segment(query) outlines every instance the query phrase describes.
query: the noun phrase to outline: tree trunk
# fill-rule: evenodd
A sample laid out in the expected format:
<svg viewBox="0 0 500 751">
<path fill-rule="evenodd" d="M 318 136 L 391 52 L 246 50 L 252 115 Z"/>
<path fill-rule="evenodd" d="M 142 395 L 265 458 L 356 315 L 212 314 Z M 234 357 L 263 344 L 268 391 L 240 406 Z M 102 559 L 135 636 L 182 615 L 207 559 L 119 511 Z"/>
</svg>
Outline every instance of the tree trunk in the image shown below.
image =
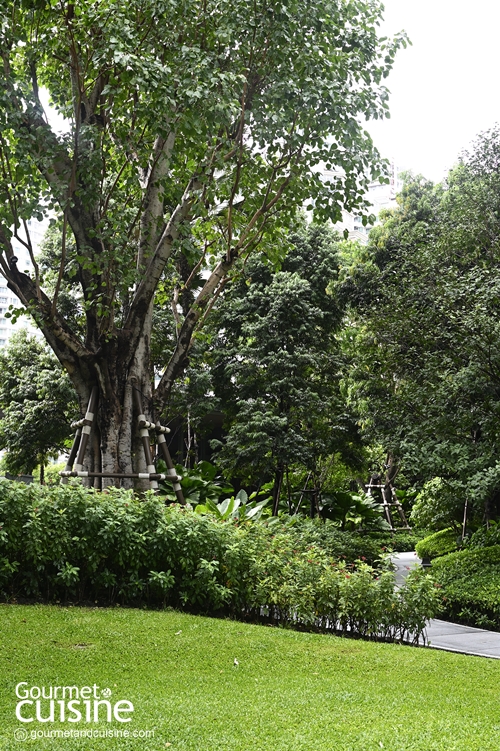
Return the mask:
<svg viewBox="0 0 500 751">
<path fill-rule="evenodd" d="M 98 392 L 97 405 L 91 427 L 91 433 L 84 459 L 84 470 L 107 473 L 144 473 L 148 471 L 138 426 L 138 413 L 134 407 L 133 390 L 139 390 L 143 413 L 148 421 L 155 422 L 161 416 L 153 413 L 152 384 L 150 374 L 149 335 L 150 326 L 147 333 L 142 335 L 133 356 L 127 356 L 126 347 L 119 347 L 116 341 L 104 346 L 96 357 L 87 360 L 82 367 L 73 369 L 70 376 L 79 396 L 82 419 L 86 414 L 92 386 L 96 386 Z M 148 488 L 150 482 L 143 480 L 136 482 L 125 479 L 121 481 L 117 478 L 102 478 L 102 487 L 121 484 L 127 487 Z M 124 362 L 124 358 L 129 360 L 128 367 Z M 88 485 L 100 485 L 91 481 Z M 90 378 L 85 374 L 90 370 Z"/>
<path fill-rule="evenodd" d="M 280 495 L 284 472 L 284 468 L 281 463 L 276 469 L 275 474 L 275 478 L 273 490 L 273 508 L 272 512 L 273 516 L 277 516 L 278 514 L 279 501 Z"/>
</svg>

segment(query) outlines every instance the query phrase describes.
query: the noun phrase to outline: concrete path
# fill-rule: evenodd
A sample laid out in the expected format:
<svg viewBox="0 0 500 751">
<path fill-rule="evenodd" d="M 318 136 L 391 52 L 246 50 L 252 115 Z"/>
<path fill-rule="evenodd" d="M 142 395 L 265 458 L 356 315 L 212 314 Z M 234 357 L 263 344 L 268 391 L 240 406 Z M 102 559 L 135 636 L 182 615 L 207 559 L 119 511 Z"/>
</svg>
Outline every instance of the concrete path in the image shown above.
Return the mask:
<svg viewBox="0 0 500 751">
<path fill-rule="evenodd" d="M 421 562 L 417 556 L 416 552 L 407 552 L 403 553 L 396 553 L 391 556 L 391 561 L 396 568 L 396 586 L 400 587 L 411 569 L 419 566 Z"/>
<path fill-rule="evenodd" d="M 439 649 L 471 655 L 500 659 L 500 633 L 485 630 L 448 622 L 437 619 L 432 619 L 425 632 L 429 647 Z M 420 560 L 414 552 L 412 553 L 398 553 L 390 557 L 396 568 L 396 585 L 401 586 L 409 572 L 413 568 L 420 565 Z"/>
</svg>

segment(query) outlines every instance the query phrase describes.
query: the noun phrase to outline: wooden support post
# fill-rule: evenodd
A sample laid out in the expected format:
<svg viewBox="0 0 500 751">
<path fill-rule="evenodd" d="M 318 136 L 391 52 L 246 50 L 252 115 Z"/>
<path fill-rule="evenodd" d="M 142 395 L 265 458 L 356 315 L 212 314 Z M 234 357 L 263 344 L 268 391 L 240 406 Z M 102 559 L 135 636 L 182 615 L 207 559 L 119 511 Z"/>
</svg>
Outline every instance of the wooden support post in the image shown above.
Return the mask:
<svg viewBox="0 0 500 751">
<path fill-rule="evenodd" d="M 142 473 L 100 472 L 92 472 L 84 470 L 82 471 L 64 471 L 59 473 L 63 477 L 88 477 L 111 478 L 122 478 L 131 479 L 136 478 L 143 479 L 147 479 L 151 481 L 163 480 L 167 479 L 167 475 L 162 473 L 152 472 L 154 473 Z"/>
<path fill-rule="evenodd" d="M 162 456 L 167 466 L 167 473 L 172 482 L 175 494 L 179 503 L 184 505 L 185 501 L 181 486 L 172 459 L 166 443 L 165 433 L 167 429 L 163 428 L 158 421 L 155 427 L 157 434 L 157 438 L 158 450 L 161 451 Z"/>
<path fill-rule="evenodd" d="M 86 413 L 81 428 L 81 437 L 78 448 L 75 467 L 75 471 L 83 471 L 83 463 L 94 417 L 96 411 L 98 391 L 96 386 L 94 386 L 91 393 Z"/>
<path fill-rule="evenodd" d="M 387 522 L 391 528 L 394 529 L 394 526 L 390 511 L 390 505 L 387 499 L 387 494 L 386 496 L 387 491 L 385 486 L 382 486 L 381 491 L 383 502 L 383 509 Z"/>
<path fill-rule="evenodd" d="M 468 501 L 468 497 L 466 494 L 465 499 L 464 510 L 462 528 L 462 544 L 466 534 L 467 523 Z"/>
<path fill-rule="evenodd" d="M 81 438 L 81 427 L 77 427 L 74 440 L 72 446 L 65 468 L 65 471 L 68 472 L 72 471 L 76 456 L 78 452 L 79 447 Z M 63 479 L 63 483 L 67 483 L 67 479 Z"/>
<path fill-rule="evenodd" d="M 142 443 L 147 466 L 148 473 L 154 474 L 156 472 L 151 453 L 149 434 L 148 427 L 154 427 L 153 424 L 146 420 L 146 416 L 143 412 L 143 406 L 140 391 L 136 386 L 133 386 L 133 396 L 134 402 L 138 415 L 138 423 L 139 431 Z M 152 479 L 150 483 L 151 490 L 158 491 L 158 482 Z"/>
<path fill-rule="evenodd" d="M 163 426 L 158 422 L 154 423 L 147 420 L 144 413 L 140 391 L 133 385 L 133 397 L 134 405 L 138 415 L 138 424 L 147 466 L 147 472 L 139 473 L 104 472 L 92 472 L 83 470 L 83 463 L 96 410 L 98 392 L 96 386 L 92 390 L 85 417 L 72 425 L 76 428 L 75 439 L 64 471 L 60 472 L 63 482 L 69 477 L 93 478 L 144 479 L 149 480 L 151 488 L 158 492 L 158 480 L 171 480 L 179 504 L 184 504 L 185 500 L 179 482 L 181 478 L 178 476 L 166 444 L 165 434 L 169 432 L 169 428 Z M 149 434 L 149 429 L 156 429 L 158 448 L 167 466 L 167 474 L 158 473 L 154 465 L 151 450 Z"/>
<path fill-rule="evenodd" d="M 396 495 L 396 491 L 392 483 L 390 486 L 394 504 L 398 512 L 403 525 L 402 529 L 411 531 L 411 528 L 406 518 L 403 507 Z"/>
</svg>

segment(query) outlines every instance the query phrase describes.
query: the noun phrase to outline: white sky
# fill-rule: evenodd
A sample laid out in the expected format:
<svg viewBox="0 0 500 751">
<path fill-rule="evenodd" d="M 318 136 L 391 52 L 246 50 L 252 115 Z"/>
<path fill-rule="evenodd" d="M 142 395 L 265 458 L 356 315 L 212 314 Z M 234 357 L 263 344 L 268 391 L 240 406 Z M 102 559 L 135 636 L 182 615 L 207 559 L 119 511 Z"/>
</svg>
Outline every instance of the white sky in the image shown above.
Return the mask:
<svg viewBox="0 0 500 751">
<path fill-rule="evenodd" d="M 500 3 L 495 0 L 395 0 L 385 0 L 385 22 L 382 28 L 384 35 L 390 35 L 404 29 L 414 44 L 398 53 L 393 70 L 386 83 L 391 92 L 390 102 L 391 120 L 370 122 L 366 126 L 383 156 L 395 158 L 397 165 L 436 181 L 440 181 L 455 162 L 460 151 L 468 147 L 477 134 L 492 127 L 500 118 L 499 76 L 500 72 Z"/>
</svg>

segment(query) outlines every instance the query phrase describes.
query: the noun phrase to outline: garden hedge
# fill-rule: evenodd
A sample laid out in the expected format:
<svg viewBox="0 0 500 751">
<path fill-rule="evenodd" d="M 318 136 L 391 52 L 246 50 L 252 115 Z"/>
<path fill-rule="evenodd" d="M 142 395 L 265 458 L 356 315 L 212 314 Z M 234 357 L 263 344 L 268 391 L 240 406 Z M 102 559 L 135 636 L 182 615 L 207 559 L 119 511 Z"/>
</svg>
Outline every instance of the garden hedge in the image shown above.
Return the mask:
<svg viewBox="0 0 500 751">
<path fill-rule="evenodd" d="M 432 563 L 432 575 L 436 583 L 442 588 L 443 604 L 443 616 L 449 620 L 492 630 L 500 631 L 500 544 L 486 548 L 466 549 L 439 558 Z"/>
<path fill-rule="evenodd" d="M 373 542 L 341 533 L 320 521 L 289 519 L 246 523 L 222 522 L 177 506 L 166 507 L 160 498 L 148 492 L 141 501 L 129 491 L 111 489 L 101 494 L 74 484 L 45 488 L 0 481 L 0 588 L 5 598 L 25 598 L 79 602 L 166 605 L 189 610 L 271 622 L 303 628 L 315 628 L 357 635 L 416 640 L 437 607 L 436 592 L 429 577 L 418 571 L 401 590 L 394 591 L 394 573 L 383 566 L 372 568 L 379 550 Z"/>
<path fill-rule="evenodd" d="M 434 533 L 423 539 L 418 542 L 415 549 L 418 556 L 422 559 L 434 559 L 448 554 L 457 550 L 459 536 L 453 528 L 448 528 Z"/>
</svg>

